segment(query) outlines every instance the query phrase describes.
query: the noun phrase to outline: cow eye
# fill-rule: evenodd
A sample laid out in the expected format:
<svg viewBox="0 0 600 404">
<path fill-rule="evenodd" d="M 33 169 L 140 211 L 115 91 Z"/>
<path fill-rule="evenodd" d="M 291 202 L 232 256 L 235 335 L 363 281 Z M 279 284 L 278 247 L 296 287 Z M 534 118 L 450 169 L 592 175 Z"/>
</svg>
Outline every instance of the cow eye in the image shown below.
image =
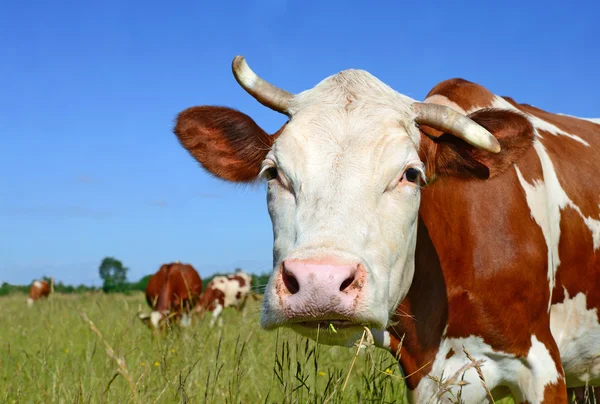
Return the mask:
<svg viewBox="0 0 600 404">
<path fill-rule="evenodd" d="M 403 176 L 403 180 L 405 180 L 412 183 L 416 183 L 419 181 L 420 177 L 420 171 L 415 168 L 410 167 L 406 170 Z"/>
<path fill-rule="evenodd" d="M 278 175 L 278 171 L 276 167 L 269 167 L 265 172 L 265 177 L 266 177 L 268 181 L 275 179 Z"/>
</svg>

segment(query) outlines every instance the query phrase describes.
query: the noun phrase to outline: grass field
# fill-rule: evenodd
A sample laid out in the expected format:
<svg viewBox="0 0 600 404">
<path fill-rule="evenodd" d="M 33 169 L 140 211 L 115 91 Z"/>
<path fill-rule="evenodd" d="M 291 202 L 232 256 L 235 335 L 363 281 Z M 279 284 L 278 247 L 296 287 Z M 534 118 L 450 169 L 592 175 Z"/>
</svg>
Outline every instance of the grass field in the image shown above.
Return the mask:
<svg viewBox="0 0 600 404">
<path fill-rule="evenodd" d="M 190 402 L 195 403 L 277 403 L 402 402 L 405 388 L 394 360 L 388 353 L 372 348 L 358 356 L 353 366 L 345 390 L 343 386 L 355 353 L 348 348 L 320 346 L 289 331 L 270 332 L 262 331 L 259 326 L 259 302 L 250 302 L 245 316 L 231 309 L 223 312 L 224 327 L 208 328 L 208 318 L 197 321 L 187 330 L 174 329 L 157 338 L 137 318 L 138 305 L 148 311 L 143 295 L 105 295 L 99 294 L 53 295 L 48 301 L 39 301 L 31 308 L 26 308 L 25 295 L 17 294 L 1 298 L 0 335 L 0 403 L 85 403 L 92 402 L 121 403 L 129 402 L 156 403 Z"/>
</svg>

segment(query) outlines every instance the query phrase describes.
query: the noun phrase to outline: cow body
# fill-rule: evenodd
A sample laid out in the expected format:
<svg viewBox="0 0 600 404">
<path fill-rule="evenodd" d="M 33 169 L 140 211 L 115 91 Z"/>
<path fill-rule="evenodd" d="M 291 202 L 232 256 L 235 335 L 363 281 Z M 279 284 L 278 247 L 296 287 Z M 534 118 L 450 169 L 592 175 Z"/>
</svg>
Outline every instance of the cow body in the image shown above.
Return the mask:
<svg viewBox="0 0 600 404">
<path fill-rule="evenodd" d="M 46 298 L 50 295 L 51 291 L 51 284 L 44 280 L 35 280 L 31 285 L 27 301 L 27 305 L 31 307 L 34 303 L 36 301 L 42 298 Z"/>
<path fill-rule="evenodd" d="M 402 96 L 366 72 L 350 70 L 329 77 L 312 89 L 293 96 L 261 80 L 237 58 L 233 64 L 237 81 L 260 102 L 291 118 L 279 131 L 269 136 L 244 114 L 226 108 L 194 107 L 180 113 L 175 131 L 182 145 L 210 172 L 228 181 L 247 182 L 262 176 L 268 180 L 268 205 L 274 232 L 274 270 L 265 293 L 261 323 L 266 330 L 285 325 L 312 339 L 329 324 L 335 324 L 337 333 L 320 333 L 319 342 L 350 346 L 360 339 L 365 325 L 373 331 L 376 344 L 395 354 L 406 377 L 411 402 L 451 402 L 459 395 L 467 403 L 486 402 L 512 394 L 516 402 L 562 403 L 567 401 L 567 386 L 600 385 L 600 292 L 596 287 L 600 273 L 600 126 L 592 120 L 550 113 L 494 94 L 482 86 L 460 79 L 447 80 L 432 88 L 423 104 Z"/>
<path fill-rule="evenodd" d="M 196 303 L 202 291 L 202 281 L 196 270 L 189 264 L 176 263 L 162 265 L 158 271 L 150 278 L 146 290 L 146 299 L 148 304 L 153 310 L 150 315 L 146 315 L 140 314 L 140 318 L 154 328 L 158 328 L 164 324 L 164 319 L 167 317 L 177 320 L 181 320 L 181 325 L 186 326 L 190 323 L 190 313 Z"/>
<path fill-rule="evenodd" d="M 252 277 L 243 271 L 239 271 L 234 274 L 230 274 L 226 276 L 215 276 L 207 286 L 196 307 L 195 311 L 202 314 L 206 312 L 212 312 L 210 326 L 213 326 L 218 319 L 220 327 L 223 321 L 220 316 L 223 310 L 228 307 L 233 307 L 239 310 L 243 310 L 250 292 L 251 288 Z"/>
</svg>

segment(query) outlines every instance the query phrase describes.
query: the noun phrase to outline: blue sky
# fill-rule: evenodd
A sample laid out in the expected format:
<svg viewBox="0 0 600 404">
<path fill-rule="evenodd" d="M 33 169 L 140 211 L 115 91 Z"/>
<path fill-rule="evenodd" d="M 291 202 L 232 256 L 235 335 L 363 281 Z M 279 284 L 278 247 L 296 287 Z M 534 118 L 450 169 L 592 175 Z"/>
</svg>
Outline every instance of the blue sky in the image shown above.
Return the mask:
<svg viewBox="0 0 600 404">
<path fill-rule="evenodd" d="M 309 88 L 327 76 L 347 68 L 364 68 L 402 93 L 420 100 L 439 81 L 457 76 L 485 85 L 493 92 L 555 112 L 584 116 L 600 116 L 600 49 L 599 2 L 544 2 L 542 8 L 526 2 L 397 2 L 303 1 L 131 2 L 108 0 L 100 2 L 5 2 L 0 13 L 0 230 L 0 282 L 27 283 L 45 273 L 67 283 L 100 284 L 97 267 L 104 256 L 114 256 L 129 266 L 132 281 L 157 270 L 161 263 L 176 260 L 192 263 L 203 275 L 240 266 L 251 272 L 270 271 L 272 236 L 263 187 L 243 187 L 224 183 L 205 174 L 180 145 L 171 131 L 174 115 L 191 105 L 227 105 L 246 112 L 268 131 L 275 131 L 285 118 L 261 106 L 236 84 L 229 66 L 235 54 L 245 55 L 251 67 L 267 80 L 294 93 Z"/>
</svg>

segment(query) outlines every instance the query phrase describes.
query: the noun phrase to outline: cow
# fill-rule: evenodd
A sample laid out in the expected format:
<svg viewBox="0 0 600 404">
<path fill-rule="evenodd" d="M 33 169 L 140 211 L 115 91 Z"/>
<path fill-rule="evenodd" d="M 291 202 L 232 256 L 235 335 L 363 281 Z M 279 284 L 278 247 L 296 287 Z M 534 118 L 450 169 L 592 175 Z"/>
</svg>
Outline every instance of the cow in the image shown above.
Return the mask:
<svg viewBox="0 0 600 404">
<path fill-rule="evenodd" d="M 202 281 L 199 275 L 192 265 L 188 264 L 183 264 L 178 261 L 162 265 L 159 269 L 149 280 L 146 290 L 146 301 L 153 311 L 149 314 L 139 313 L 139 317 L 142 321 L 155 330 L 162 328 L 166 325 L 166 319 L 175 322 L 179 321 L 182 326 L 186 327 L 191 324 L 191 318 L 190 314 L 196 304 L 202 292 Z"/>
<path fill-rule="evenodd" d="M 33 281 L 30 287 L 29 294 L 27 299 L 27 303 L 28 307 L 33 306 L 34 302 L 42 298 L 46 298 L 52 293 L 54 288 L 53 285 L 53 278 L 50 278 L 50 283 L 45 280 L 37 280 Z"/>
<path fill-rule="evenodd" d="M 450 402 L 457 397 L 468 403 L 489 402 L 511 394 L 518 403 L 566 403 L 568 387 L 600 384 L 600 254 L 600 126 L 592 120 L 556 114 L 495 94 L 479 84 L 457 78 L 439 82 L 421 102 L 402 95 L 366 71 L 349 69 L 328 77 L 310 89 L 294 95 L 261 79 L 239 55 L 232 63 L 233 74 L 243 89 L 265 106 L 289 117 L 280 129 L 269 135 L 244 113 L 227 107 L 197 106 L 179 112 L 173 130 L 180 144 L 212 175 L 235 184 L 266 180 L 267 205 L 273 228 L 273 270 L 264 295 L 260 326 L 268 331 L 284 326 L 327 345 L 353 346 L 371 334 L 375 345 L 388 350 L 397 358 L 406 383 L 409 402 Z"/>
<path fill-rule="evenodd" d="M 251 290 L 252 276 L 242 271 L 238 271 L 234 273 L 224 276 L 216 276 L 210 281 L 200 299 L 198 304 L 193 311 L 202 315 L 207 312 L 213 312 L 209 326 L 214 327 L 216 320 L 221 328 L 223 319 L 220 317 L 223 310 L 228 307 L 233 307 L 240 311 L 244 309 L 246 302 Z"/>
</svg>

